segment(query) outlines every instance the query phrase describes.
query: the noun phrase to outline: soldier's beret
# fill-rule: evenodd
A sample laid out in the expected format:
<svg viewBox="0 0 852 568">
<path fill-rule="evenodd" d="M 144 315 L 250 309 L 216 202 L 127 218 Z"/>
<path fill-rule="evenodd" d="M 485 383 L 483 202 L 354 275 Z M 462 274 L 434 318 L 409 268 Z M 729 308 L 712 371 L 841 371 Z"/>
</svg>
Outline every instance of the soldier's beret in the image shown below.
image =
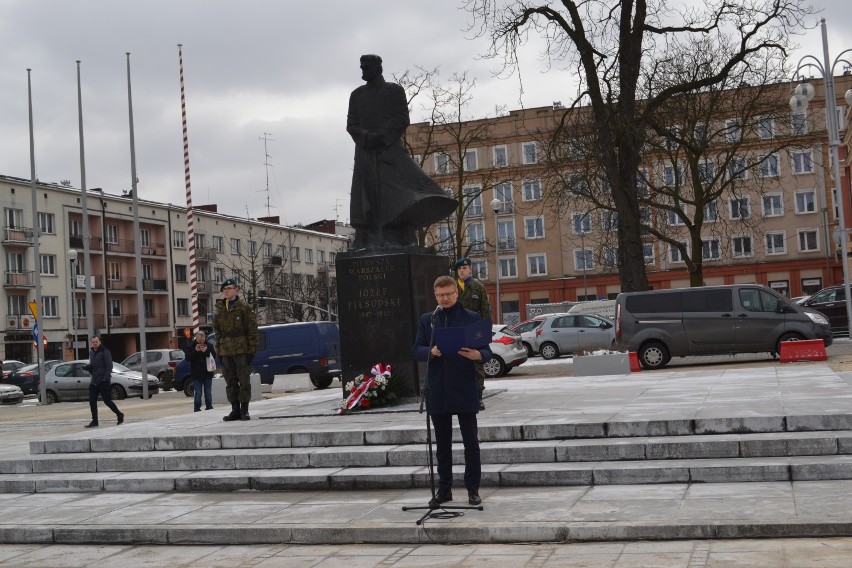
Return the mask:
<svg viewBox="0 0 852 568">
<path fill-rule="evenodd" d="M 228 278 L 221 283 L 220 287 L 220 291 L 223 291 L 225 287 L 229 286 L 233 286 L 238 287 L 237 281 L 233 278 Z"/>
<path fill-rule="evenodd" d="M 472 266 L 472 262 L 470 258 L 468 257 L 464 257 L 459 259 L 455 262 L 454 267 L 456 269 L 460 268 L 462 266 Z"/>
</svg>

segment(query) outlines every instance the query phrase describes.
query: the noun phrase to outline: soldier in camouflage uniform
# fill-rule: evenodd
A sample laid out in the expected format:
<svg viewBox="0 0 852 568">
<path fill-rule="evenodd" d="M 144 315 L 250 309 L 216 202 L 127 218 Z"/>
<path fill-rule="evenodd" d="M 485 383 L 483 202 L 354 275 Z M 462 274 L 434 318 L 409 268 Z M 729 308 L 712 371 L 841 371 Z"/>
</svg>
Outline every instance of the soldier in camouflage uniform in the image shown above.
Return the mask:
<svg viewBox="0 0 852 568">
<path fill-rule="evenodd" d="M 250 420 L 249 411 L 249 403 L 251 399 L 251 363 L 257 350 L 259 339 L 256 317 L 251 307 L 238 296 L 239 288 L 235 279 L 231 278 L 226 280 L 219 286 L 224 298 L 216 303 L 213 326 L 216 336 L 216 350 L 221 360 L 226 386 L 227 397 L 232 407 L 231 413 L 224 417 L 224 421 L 243 420 Z"/>
<path fill-rule="evenodd" d="M 491 309 L 487 293 L 483 284 L 472 276 L 472 262 L 470 258 L 465 257 L 457 260 L 454 266 L 456 273 L 459 292 L 459 302 L 463 307 L 479 314 L 482 319 L 491 319 Z M 480 411 L 485 409 L 482 399 L 482 394 L 485 388 L 485 372 L 481 363 L 475 363 L 476 374 L 480 400 L 479 405 Z"/>
</svg>

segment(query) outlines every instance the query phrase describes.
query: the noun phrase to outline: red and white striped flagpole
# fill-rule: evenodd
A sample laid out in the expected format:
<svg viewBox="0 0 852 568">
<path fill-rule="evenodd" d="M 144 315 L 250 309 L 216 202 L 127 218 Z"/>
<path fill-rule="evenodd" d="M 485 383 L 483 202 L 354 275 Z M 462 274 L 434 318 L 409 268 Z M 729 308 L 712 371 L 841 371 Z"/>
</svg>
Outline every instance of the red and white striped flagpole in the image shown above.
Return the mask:
<svg viewBox="0 0 852 568">
<path fill-rule="evenodd" d="M 188 141 L 184 80 L 182 49 L 182 44 L 178 44 L 179 52 L 180 84 L 180 92 L 182 121 L 185 179 L 187 210 L 189 265 L 191 292 L 191 306 L 193 322 L 193 332 L 199 332 L 198 286 L 196 256 L 196 249 L 194 233 L 194 216 L 192 203 Z"/>
</svg>

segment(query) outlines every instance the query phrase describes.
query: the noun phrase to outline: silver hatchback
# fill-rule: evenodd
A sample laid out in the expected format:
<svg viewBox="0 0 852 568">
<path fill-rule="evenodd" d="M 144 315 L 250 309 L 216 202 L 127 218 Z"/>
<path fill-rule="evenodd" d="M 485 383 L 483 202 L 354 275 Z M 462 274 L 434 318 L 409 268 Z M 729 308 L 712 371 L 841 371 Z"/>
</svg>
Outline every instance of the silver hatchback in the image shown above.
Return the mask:
<svg viewBox="0 0 852 568">
<path fill-rule="evenodd" d="M 185 352 L 179 349 L 154 349 L 145 351 L 146 355 L 147 372 L 156 376 L 161 379 L 166 371 L 170 369 L 174 371 L 178 363 L 185 358 Z M 141 352 L 136 352 L 125 359 L 121 364 L 126 367 L 134 371 L 141 371 L 142 367 L 142 356 Z"/>
<path fill-rule="evenodd" d="M 544 359 L 553 359 L 565 354 L 573 354 L 595 349 L 610 348 L 615 342 L 615 329 L 612 321 L 602 316 L 587 314 L 574 315 L 570 314 L 547 315 L 542 325 L 536 329 L 536 348 Z"/>
<path fill-rule="evenodd" d="M 76 360 L 58 364 L 46 372 L 45 383 L 47 402 L 52 403 L 74 400 L 87 400 L 89 386 L 91 382 L 91 374 L 84 368 L 89 364 L 89 360 Z M 141 373 L 133 371 L 118 363 L 113 363 L 113 369 L 111 383 L 111 390 L 112 398 L 119 400 L 129 397 L 142 397 L 143 383 Z M 159 393 L 160 387 L 158 378 L 148 374 L 148 387 L 150 395 Z"/>
</svg>

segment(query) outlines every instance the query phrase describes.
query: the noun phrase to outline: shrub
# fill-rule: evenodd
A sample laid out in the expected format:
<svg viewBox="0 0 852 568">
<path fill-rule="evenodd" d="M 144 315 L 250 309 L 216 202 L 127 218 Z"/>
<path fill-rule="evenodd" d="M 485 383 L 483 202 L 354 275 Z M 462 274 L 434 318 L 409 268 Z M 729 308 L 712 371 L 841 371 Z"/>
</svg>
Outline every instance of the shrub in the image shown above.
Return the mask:
<svg viewBox="0 0 852 568">
<path fill-rule="evenodd" d="M 173 369 L 167 369 L 161 373 L 160 378 L 160 385 L 162 391 L 168 391 L 172 390 L 173 386 L 174 373 Z"/>
</svg>

